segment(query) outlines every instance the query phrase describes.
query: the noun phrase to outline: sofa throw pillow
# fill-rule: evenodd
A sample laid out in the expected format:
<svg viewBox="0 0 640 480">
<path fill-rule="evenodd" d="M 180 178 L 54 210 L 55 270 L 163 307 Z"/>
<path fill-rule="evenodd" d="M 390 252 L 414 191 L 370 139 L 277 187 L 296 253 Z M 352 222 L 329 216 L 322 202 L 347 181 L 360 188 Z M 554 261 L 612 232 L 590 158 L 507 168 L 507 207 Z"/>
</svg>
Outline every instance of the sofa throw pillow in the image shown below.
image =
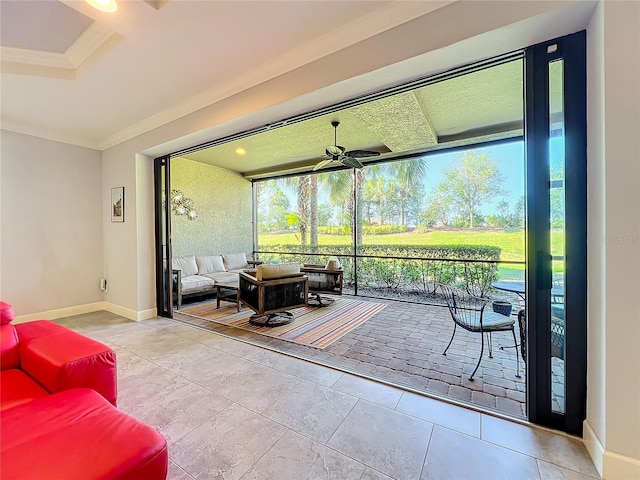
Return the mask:
<svg viewBox="0 0 640 480">
<path fill-rule="evenodd" d="M 198 274 L 204 274 L 211 273 L 222 272 L 226 271 L 223 262 L 221 255 L 216 255 L 212 256 L 196 256 L 196 262 L 198 269 Z"/>
<path fill-rule="evenodd" d="M 172 269 L 177 270 L 181 270 L 183 277 L 197 274 L 198 270 L 194 255 L 189 256 L 179 257 L 174 257 L 172 260 Z"/>
<path fill-rule="evenodd" d="M 256 278 L 258 281 L 302 275 L 300 271 L 300 263 L 292 262 L 291 263 L 273 264 L 262 264 L 257 266 Z"/>
<path fill-rule="evenodd" d="M 222 255 L 223 260 L 225 268 L 227 271 L 243 269 L 247 267 L 247 261 L 245 253 L 239 253 L 233 254 Z"/>
</svg>

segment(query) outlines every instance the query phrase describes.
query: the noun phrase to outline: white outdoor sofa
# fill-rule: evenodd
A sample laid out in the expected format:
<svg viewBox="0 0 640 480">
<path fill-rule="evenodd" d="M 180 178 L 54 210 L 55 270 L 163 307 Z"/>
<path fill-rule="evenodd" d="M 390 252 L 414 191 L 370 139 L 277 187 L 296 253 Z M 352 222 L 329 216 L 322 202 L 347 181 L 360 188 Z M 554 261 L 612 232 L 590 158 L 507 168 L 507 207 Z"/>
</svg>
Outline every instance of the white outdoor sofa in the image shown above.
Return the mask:
<svg viewBox="0 0 640 480">
<path fill-rule="evenodd" d="M 174 298 L 176 298 L 177 309 L 181 308 L 183 297 L 210 294 L 215 292 L 217 283 L 237 283 L 241 271 L 251 268 L 260 262 L 247 260 L 245 252 L 221 255 L 199 256 L 191 255 L 172 258 L 172 265 L 174 284 Z"/>
</svg>

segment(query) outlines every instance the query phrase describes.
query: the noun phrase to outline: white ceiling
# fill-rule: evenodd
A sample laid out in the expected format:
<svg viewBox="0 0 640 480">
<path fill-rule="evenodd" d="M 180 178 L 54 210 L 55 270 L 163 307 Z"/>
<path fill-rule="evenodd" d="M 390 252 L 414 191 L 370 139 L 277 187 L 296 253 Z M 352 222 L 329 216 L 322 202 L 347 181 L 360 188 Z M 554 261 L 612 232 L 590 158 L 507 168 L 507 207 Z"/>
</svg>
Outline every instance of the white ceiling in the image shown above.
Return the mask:
<svg viewBox="0 0 640 480">
<path fill-rule="evenodd" d="M 2 50 L 1 111 L 2 128 L 102 150 L 241 91 L 450 3 L 446 1 L 413 2 L 393 1 L 202 1 L 172 0 L 165 2 L 135 0 L 121 1 L 115 14 L 101 13 L 79 0 L 47 1 L 0 0 Z"/>
</svg>

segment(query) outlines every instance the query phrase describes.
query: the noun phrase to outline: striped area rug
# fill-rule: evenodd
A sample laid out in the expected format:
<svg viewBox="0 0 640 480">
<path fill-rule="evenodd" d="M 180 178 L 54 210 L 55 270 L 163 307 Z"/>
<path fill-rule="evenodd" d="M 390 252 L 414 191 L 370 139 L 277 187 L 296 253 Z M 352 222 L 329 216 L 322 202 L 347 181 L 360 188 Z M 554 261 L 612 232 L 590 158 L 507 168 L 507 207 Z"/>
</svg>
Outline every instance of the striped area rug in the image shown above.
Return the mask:
<svg viewBox="0 0 640 480">
<path fill-rule="evenodd" d="M 180 313 L 196 317 L 272 337 L 322 349 L 326 347 L 369 319 L 384 308 L 385 304 L 342 298 L 337 298 L 335 303 L 325 307 L 305 307 L 288 310 L 295 315 L 295 320 L 291 324 L 274 327 L 265 327 L 255 326 L 249 323 L 249 317 L 254 313 L 246 307 L 238 313 L 234 304 L 215 309 L 215 302 L 181 309 Z"/>
</svg>

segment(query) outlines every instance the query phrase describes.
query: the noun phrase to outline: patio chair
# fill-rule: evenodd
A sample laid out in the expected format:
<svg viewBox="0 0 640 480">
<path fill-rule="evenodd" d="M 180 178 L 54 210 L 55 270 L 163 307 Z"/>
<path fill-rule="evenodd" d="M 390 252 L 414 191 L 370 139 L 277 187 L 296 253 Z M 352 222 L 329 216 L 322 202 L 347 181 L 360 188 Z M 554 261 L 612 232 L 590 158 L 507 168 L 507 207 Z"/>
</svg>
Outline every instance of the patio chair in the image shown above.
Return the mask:
<svg viewBox="0 0 640 480">
<path fill-rule="evenodd" d="M 258 265 L 256 271 L 244 271 L 239 273 L 239 299 L 256 313 L 249 318 L 250 323 L 257 326 L 273 327 L 288 324 L 295 320 L 294 314 L 286 310 L 295 308 L 307 306 L 308 292 L 308 277 L 300 272 L 300 267 L 298 263 L 286 263 L 282 264 Z"/>
<path fill-rule="evenodd" d="M 452 343 L 458 326 L 470 332 L 479 333 L 481 338 L 481 351 L 475 368 L 469 379 L 473 380 L 481 362 L 484 351 L 484 334 L 486 333 L 488 338 L 489 358 L 493 358 L 491 333 L 502 331 L 511 331 L 516 349 L 516 357 L 517 368 L 516 377 L 520 378 L 516 336 L 514 327 L 515 321 L 510 317 L 485 309 L 490 300 L 468 295 L 461 296 L 455 293 L 451 287 L 440 284 L 439 288 L 443 294 L 454 324 L 454 328 L 451 339 L 443 353 L 445 356 Z"/>
</svg>

